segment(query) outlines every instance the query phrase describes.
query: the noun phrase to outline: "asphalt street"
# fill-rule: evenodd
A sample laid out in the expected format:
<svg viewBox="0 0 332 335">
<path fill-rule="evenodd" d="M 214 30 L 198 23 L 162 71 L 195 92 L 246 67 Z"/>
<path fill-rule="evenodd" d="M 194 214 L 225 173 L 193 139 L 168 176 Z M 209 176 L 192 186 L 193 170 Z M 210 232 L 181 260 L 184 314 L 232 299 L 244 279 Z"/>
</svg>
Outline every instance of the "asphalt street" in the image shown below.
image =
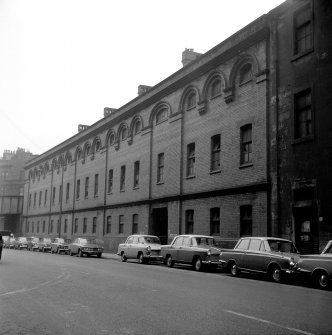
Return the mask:
<svg viewBox="0 0 332 335">
<path fill-rule="evenodd" d="M 250 276 L 235 278 L 220 272 L 196 272 L 187 267 L 168 268 L 161 264 L 140 265 L 136 261 L 120 262 L 119 256 L 107 254 L 102 259 L 62 255 L 4 249 L 0 266 L 0 334 L 161 334 L 307 334 L 332 334 L 331 308 L 332 304 L 332 291 L 322 291 L 305 285 L 275 284 L 264 279 Z"/>
</svg>

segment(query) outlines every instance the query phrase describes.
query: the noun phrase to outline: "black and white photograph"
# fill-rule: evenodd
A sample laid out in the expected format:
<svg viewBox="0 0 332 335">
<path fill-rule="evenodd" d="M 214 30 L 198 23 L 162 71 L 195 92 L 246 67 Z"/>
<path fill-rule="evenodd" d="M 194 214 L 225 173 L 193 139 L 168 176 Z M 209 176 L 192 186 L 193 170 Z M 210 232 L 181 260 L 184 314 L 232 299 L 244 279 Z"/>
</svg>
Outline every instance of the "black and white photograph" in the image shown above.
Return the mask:
<svg viewBox="0 0 332 335">
<path fill-rule="evenodd" d="M 140 0 L 0 0 L 0 335 L 332 335 L 332 0 Z"/>
</svg>

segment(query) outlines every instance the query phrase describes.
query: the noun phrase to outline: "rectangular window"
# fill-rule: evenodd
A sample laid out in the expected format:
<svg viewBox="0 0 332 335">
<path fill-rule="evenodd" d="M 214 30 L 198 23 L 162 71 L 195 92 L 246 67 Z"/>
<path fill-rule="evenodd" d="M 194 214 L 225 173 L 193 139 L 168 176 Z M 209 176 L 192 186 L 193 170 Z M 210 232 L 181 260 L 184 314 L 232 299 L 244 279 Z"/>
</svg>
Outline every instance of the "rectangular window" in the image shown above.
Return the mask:
<svg viewBox="0 0 332 335">
<path fill-rule="evenodd" d="M 189 143 L 187 147 L 187 177 L 196 175 L 195 174 L 195 143 Z"/>
<path fill-rule="evenodd" d="M 97 226 L 97 218 L 95 217 L 93 217 L 92 228 L 92 234 L 96 234 Z"/>
<path fill-rule="evenodd" d="M 164 180 L 164 153 L 160 153 L 159 155 L 158 153 L 158 160 L 157 165 L 158 163 L 157 170 L 157 181 L 158 183 L 162 183 Z"/>
<path fill-rule="evenodd" d="M 59 205 L 61 203 L 62 199 L 62 185 L 60 185 L 59 188 Z"/>
<path fill-rule="evenodd" d="M 37 233 L 39 233 L 39 221 L 37 221 Z"/>
<path fill-rule="evenodd" d="M 220 208 L 211 208 L 210 211 L 210 235 L 216 234 L 220 234 Z"/>
<path fill-rule="evenodd" d="M 220 134 L 211 137 L 211 171 L 216 171 L 220 170 L 220 143 L 221 139 Z"/>
<path fill-rule="evenodd" d="M 252 162 L 252 126 L 253 125 L 249 124 L 242 127 L 241 128 L 241 156 L 240 160 L 241 164 L 247 164 Z"/>
<path fill-rule="evenodd" d="M 137 234 L 138 232 L 138 214 L 133 214 L 132 221 L 133 219 L 132 224 L 132 234 Z"/>
<path fill-rule="evenodd" d="M 87 232 L 87 218 L 85 218 L 87 217 L 83 218 L 83 234 L 86 234 Z"/>
<path fill-rule="evenodd" d="M 41 207 L 42 195 L 42 191 L 40 191 L 39 194 L 39 207 Z"/>
<path fill-rule="evenodd" d="M 57 220 L 57 234 L 59 234 L 60 226 L 60 220 Z"/>
<path fill-rule="evenodd" d="M 99 182 L 99 174 L 95 174 L 94 187 L 94 197 L 97 197 L 98 196 Z"/>
<path fill-rule="evenodd" d="M 48 191 L 46 188 L 45 193 L 44 204 L 46 207 L 47 201 L 47 199 Z"/>
<path fill-rule="evenodd" d="M 34 208 L 36 205 L 36 191 L 34 194 Z"/>
<path fill-rule="evenodd" d="M 313 36 L 312 21 L 312 17 L 311 12 L 309 6 L 297 12 L 294 16 L 294 55 L 305 53 L 306 51 L 310 51 L 313 47 Z"/>
<path fill-rule="evenodd" d="M 245 206 L 240 206 L 240 236 L 252 236 L 252 206 L 250 205 L 243 205 Z"/>
<path fill-rule="evenodd" d="M 77 182 L 76 193 L 76 199 L 79 199 L 80 195 L 80 181 L 78 178 Z"/>
<path fill-rule="evenodd" d="M 111 234 L 111 216 L 107 216 L 106 227 L 106 234 Z"/>
<path fill-rule="evenodd" d="M 70 183 L 67 183 L 66 186 L 66 203 L 68 203 L 69 199 L 70 185 Z"/>
<path fill-rule="evenodd" d="M 52 233 L 53 233 L 53 220 L 51 220 L 50 223 L 50 227 L 49 232 Z"/>
<path fill-rule="evenodd" d="M 27 221 L 26 230 L 27 233 L 29 233 L 29 227 L 30 223 L 31 222 Z"/>
<path fill-rule="evenodd" d="M 44 219 L 43 221 L 42 226 L 42 233 L 45 233 L 46 224 Z"/>
<path fill-rule="evenodd" d="M 139 178 L 140 162 L 138 161 L 137 160 L 134 164 L 134 181 L 133 186 L 134 188 L 138 188 L 139 186 Z"/>
<path fill-rule="evenodd" d="M 185 224 L 185 233 L 188 234 L 193 234 L 194 230 L 194 210 L 186 210 L 186 214 L 185 219 L 186 219 Z"/>
<path fill-rule="evenodd" d="M 56 187 L 53 187 L 52 200 L 52 204 L 56 203 L 55 202 L 56 192 Z"/>
<path fill-rule="evenodd" d="M 124 217 L 125 216 L 121 215 L 119 217 L 119 234 L 123 234 L 124 230 Z"/>
<path fill-rule="evenodd" d="M 108 173 L 108 193 L 111 193 L 113 190 L 113 169 L 110 169 Z"/>
<path fill-rule="evenodd" d="M 312 118 L 311 97 L 311 89 L 306 90 L 296 94 L 295 97 L 295 138 L 297 139 L 304 138 L 313 134 L 313 122 Z"/>
<path fill-rule="evenodd" d="M 34 222 L 32 222 L 32 233 L 34 233 Z"/>
<path fill-rule="evenodd" d="M 64 234 L 68 233 L 67 232 L 68 226 L 68 221 L 69 220 L 65 219 L 64 224 Z"/>
<path fill-rule="evenodd" d="M 126 170 L 126 166 L 124 165 L 122 166 L 121 167 L 120 182 L 120 191 L 124 191 L 125 189 L 125 184 Z"/>
<path fill-rule="evenodd" d="M 78 230 L 78 218 L 75 218 L 74 227 L 74 233 L 77 234 Z"/>
<path fill-rule="evenodd" d="M 85 191 L 84 195 L 86 199 L 88 196 L 89 182 L 89 177 L 86 177 L 85 180 Z"/>
<path fill-rule="evenodd" d="M 31 208 L 31 199 L 32 197 L 31 196 L 33 195 L 29 194 L 29 208 Z"/>
</svg>

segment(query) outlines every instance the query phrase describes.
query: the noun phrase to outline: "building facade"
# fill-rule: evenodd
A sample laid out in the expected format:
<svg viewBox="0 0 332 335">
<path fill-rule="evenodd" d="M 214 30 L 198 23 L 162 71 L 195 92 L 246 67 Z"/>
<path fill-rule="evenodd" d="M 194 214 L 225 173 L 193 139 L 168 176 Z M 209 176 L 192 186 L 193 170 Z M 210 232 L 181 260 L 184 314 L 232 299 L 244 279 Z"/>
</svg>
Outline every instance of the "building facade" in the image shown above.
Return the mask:
<svg viewBox="0 0 332 335">
<path fill-rule="evenodd" d="M 309 1 L 288 1 L 250 24 L 203 55 L 186 48 L 183 54 L 183 68 L 153 87 L 140 85 L 139 96 L 119 109 L 105 108 L 104 118 L 89 127 L 84 126 L 79 133 L 34 159 L 26 165 L 26 181 L 24 191 L 24 217 L 22 228 L 26 235 L 72 238 L 79 236 L 97 239 L 109 251 L 115 251 L 120 243 L 131 233 L 148 233 L 158 235 L 165 243 L 178 233 L 195 233 L 215 236 L 223 246 L 245 235 L 272 235 L 297 239 L 297 231 L 288 227 L 297 225 L 294 218 L 296 203 L 290 199 L 299 176 L 289 166 L 295 154 L 283 147 L 295 148 L 289 131 L 295 124 L 287 123 L 282 111 L 291 114 L 293 103 L 283 103 L 283 87 L 295 84 L 296 74 L 287 69 L 289 61 L 286 56 L 288 49 L 282 38 L 284 34 L 291 35 L 295 26 L 290 21 L 289 9 L 296 10 L 308 5 L 313 12 L 314 4 Z M 284 71 L 291 77 L 290 81 L 285 80 Z M 328 146 L 327 136 L 321 146 Z M 297 68 L 299 75 L 304 73 L 302 68 Z M 303 68 L 312 66 L 301 63 Z M 318 142 L 311 141 L 316 148 Z M 321 238 L 325 239 L 330 235 L 326 234 Z"/>
<path fill-rule="evenodd" d="M 9 230 L 15 234 L 21 234 L 21 217 L 23 210 L 23 195 L 25 180 L 25 175 L 24 166 L 26 162 L 34 157 L 31 153 L 20 148 L 15 151 L 5 150 L 2 157 L 0 159 L 0 230 Z"/>
</svg>

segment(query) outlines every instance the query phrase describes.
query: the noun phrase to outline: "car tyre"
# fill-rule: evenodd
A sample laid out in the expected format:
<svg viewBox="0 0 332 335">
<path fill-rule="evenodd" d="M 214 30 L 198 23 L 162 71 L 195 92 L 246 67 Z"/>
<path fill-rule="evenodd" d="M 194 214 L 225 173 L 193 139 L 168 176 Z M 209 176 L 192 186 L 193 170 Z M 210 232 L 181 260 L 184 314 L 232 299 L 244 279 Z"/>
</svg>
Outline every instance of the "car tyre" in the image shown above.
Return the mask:
<svg viewBox="0 0 332 335">
<path fill-rule="evenodd" d="M 73 250 L 69 250 L 69 255 L 72 256 L 74 255 L 72 251 Z"/>
<path fill-rule="evenodd" d="M 58 255 L 59 254 L 61 253 L 60 248 L 57 249 L 57 250 Z"/>
<path fill-rule="evenodd" d="M 96 256 L 99 258 L 103 257 L 102 256 L 102 253 L 100 253 Z"/>
<path fill-rule="evenodd" d="M 317 288 L 323 289 L 327 289 L 329 286 L 328 276 L 326 272 L 324 271 L 318 271 L 318 272 L 314 274 L 313 278 L 314 284 Z"/>
<path fill-rule="evenodd" d="M 276 283 L 280 283 L 282 280 L 282 272 L 279 266 L 275 265 L 271 267 L 268 272 L 270 280 L 274 281 Z"/>
<path fill-rule="evenodd" d="M 236 263 L 234 262 L 232 262 L 229 267 L 230 268 L 230 272 L 232 276 L 236 277 L 240 275 L 239 274 L 240 272 L 238 267 Z"/>
<path fill-rule="evenodd" d="M 145 263 L 145 259 L 144 258 L 143 253 L 140 253 L 138 257 L 138 260 L 140 264 L 144 264 Z"/>
<path fill-rule="evenodd" d="M 126 257 L 124 252 L 122 252 L 121 255 L 121 260 L 122 262 L 126 262 L 127 261 L 127 257 Z"/>
<path fill-rule="evenodd" d="M 203 266 L 201 257 L 196 257 L 193 262 L 193 268 L 194 270 L 199 272 L 203 270 L 202 269 Z"/>
<path fill-rule="evenodd" d="M 79 257 L 83 257 L 83 253 L 81 249 L 78 250 L 78 255 Z"/>
<path fill-rule="evenodd" d="M 172 259 L 171 255 L 168 255 L 166 259 L 166 265 L 169 267 L 173 267 L 174 263 Z"/>
</svg>

